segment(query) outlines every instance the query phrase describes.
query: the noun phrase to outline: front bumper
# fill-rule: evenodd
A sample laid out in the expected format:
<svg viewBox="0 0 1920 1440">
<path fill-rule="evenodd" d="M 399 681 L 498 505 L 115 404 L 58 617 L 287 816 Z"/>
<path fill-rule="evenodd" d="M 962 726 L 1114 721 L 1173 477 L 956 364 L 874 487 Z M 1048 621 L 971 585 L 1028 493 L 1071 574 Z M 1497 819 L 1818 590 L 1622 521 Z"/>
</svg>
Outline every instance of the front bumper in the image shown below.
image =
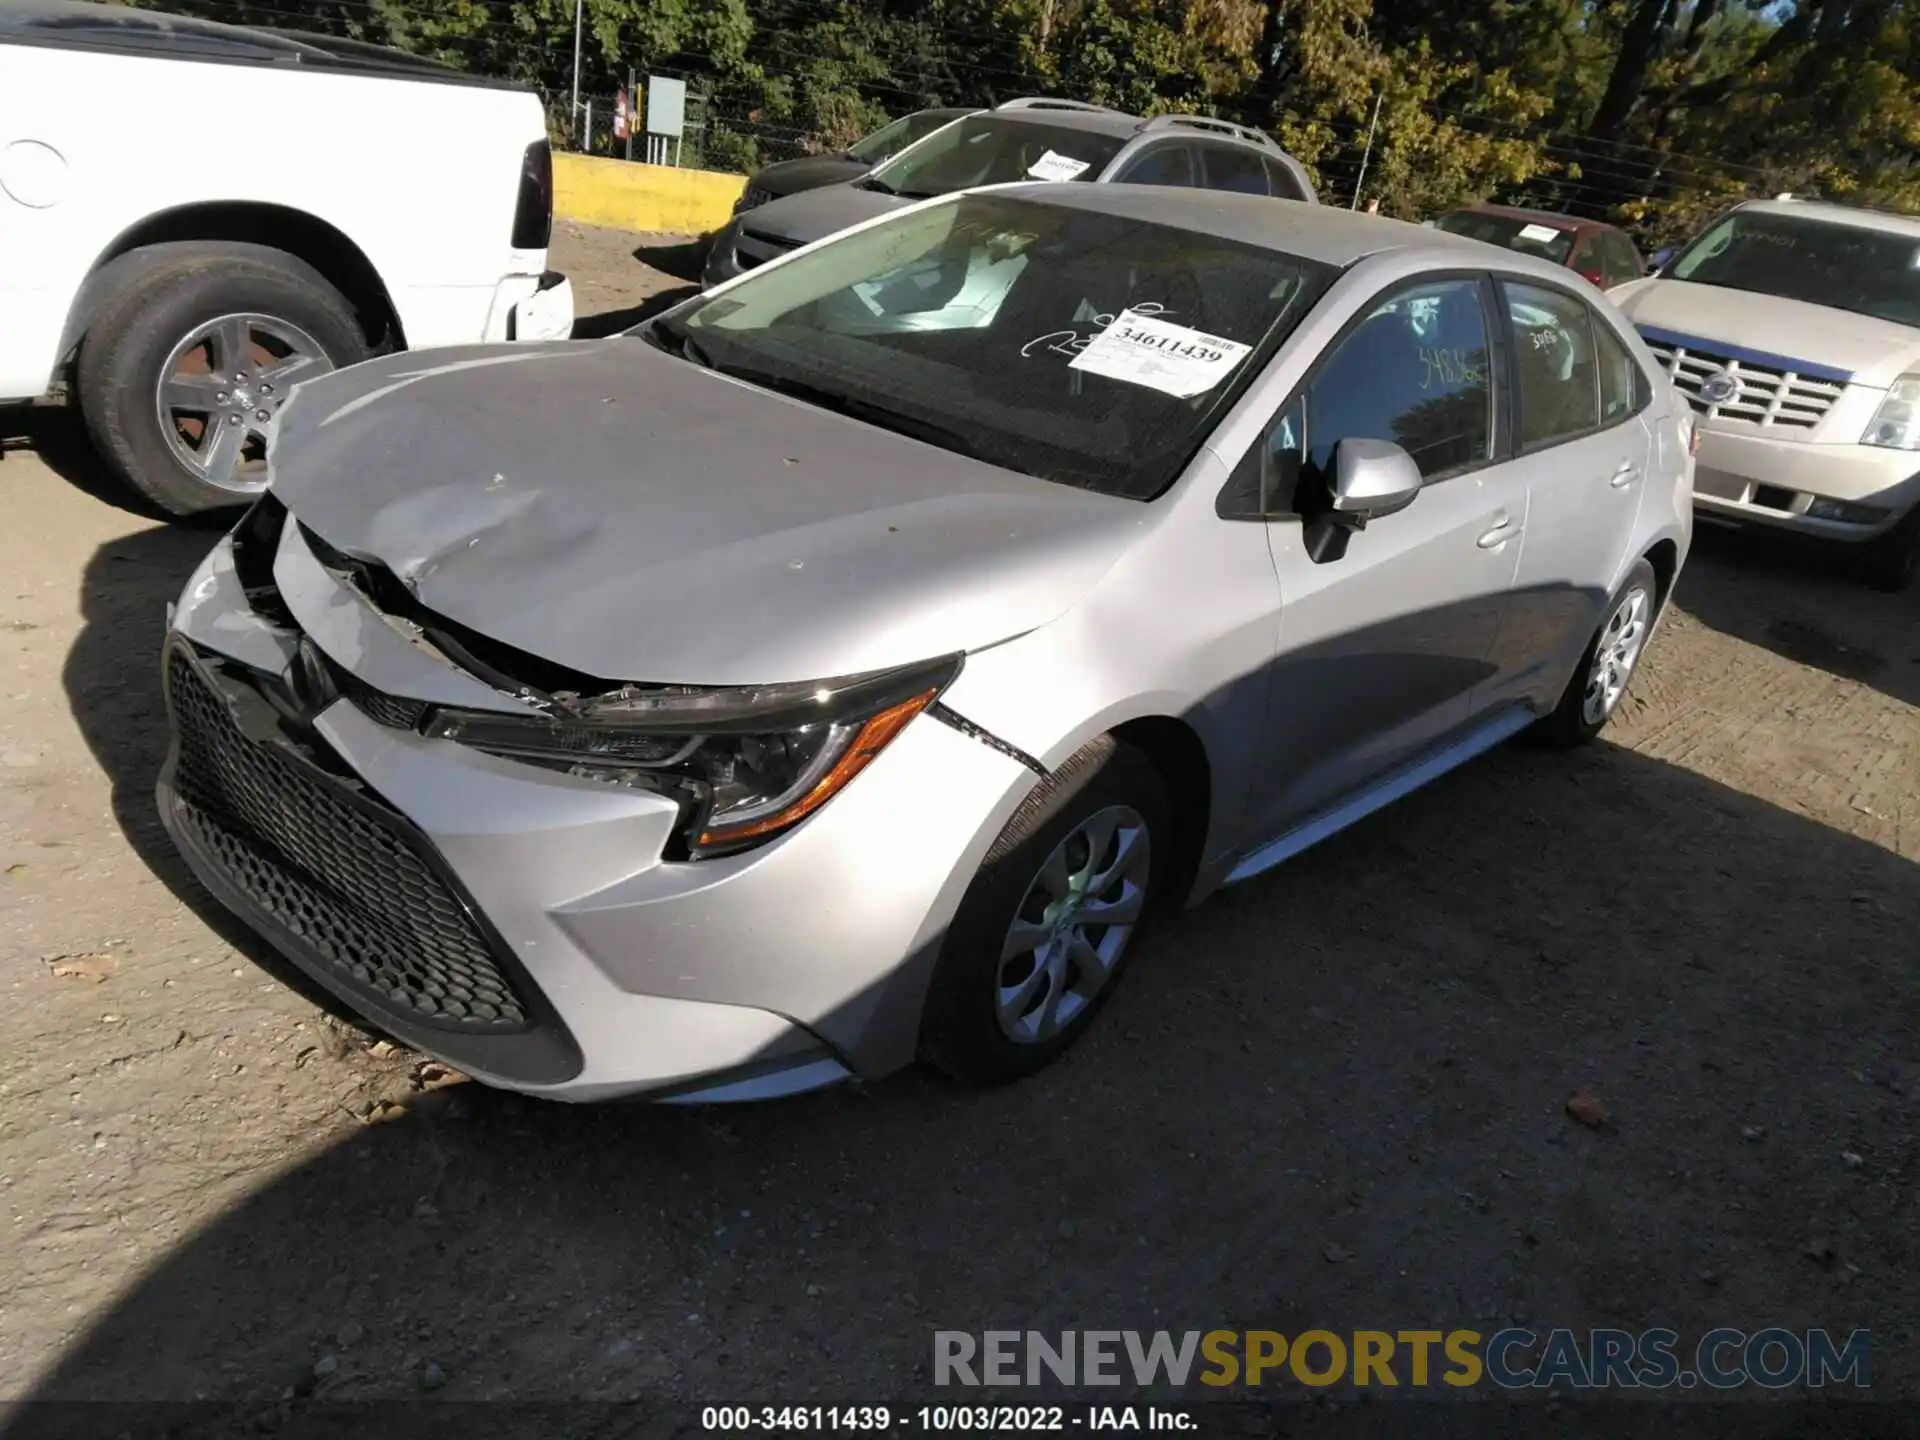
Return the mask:
<svg viewBox="0 0 1920 1440">
<path fill-rule="evenodd" d="M 162 812 L 184 855 L 211 890 L 310 976 L 399 1040 L 492 1084 L 556 1098 L 590 1100 L 644 1092 L 662 1098 L 751 1099 L 899 1068 L 914 1059 L 926 982 L 950 917 L 991 839 L 1033 779 L 1018 763 L 926 715 L 915 721 L 830 805 L 781 839 L 742 855 L 682 864 L 660 858 L 675 816 L 660 798 L 518 764 L 420 735 L 359 696 L 321 703 L 305 721 L 318 763 L 388 813 L 389 828 L 409 839 L 484 935 L 530 1024 L 515 1033 L 462 1034 L 369 986 L 312 943 L 313 927 L 298 911 L 273 913 L 182 820 L 177 753 L 161 783 Z M 275 573 L 296 625 L 276 624 L 247 604 L 225 540 L 191 581 L 173 618 L 171 644 L 191 643 L 199 663 L 237 667 L 252 684 L 291 683 L 303 636 L 357 678 L 378 674 L 396 695 L 447 702 L 451 678 L 399 636 L 348 586 L 320 595 L 311 557 L 291 525 Z"/>
<path fill-rule="evenodd" d="M 1893 529 L 1920 501 L 1920 454 L 1874 446 L 1821 444 L 1702 428 L 1695 477 L 1695 506 L 1706 517 L 1788 530 L 1833 541 L 1858 543 L 1873 540 Z M 1885 514 L 1870 523 L 1820 518 L 1807 512 L 1821 499 L 1875 507 Z"/>
<path fill-rule="evenodd" d="M 711 243 L 702 276 L 703 286 L 710 288 L 798 248 L 800 242 L 754 233 L 737 217 L 718 232 Z"/>
</svg>

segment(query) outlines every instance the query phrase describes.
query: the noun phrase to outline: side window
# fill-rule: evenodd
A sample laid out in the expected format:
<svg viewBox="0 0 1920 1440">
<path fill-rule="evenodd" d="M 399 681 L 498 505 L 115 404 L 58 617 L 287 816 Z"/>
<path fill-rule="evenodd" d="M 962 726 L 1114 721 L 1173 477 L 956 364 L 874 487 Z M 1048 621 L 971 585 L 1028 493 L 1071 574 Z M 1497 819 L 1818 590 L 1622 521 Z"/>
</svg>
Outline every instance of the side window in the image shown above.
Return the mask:
<svg viewBox="0 0 1920 1440">
<path fill-rule="evenodd" d="M 1227 146 L 1200 146 L 1205 188 L 1261 195 L 1269 194 L 1266 172 L 1260 155 L 1250 150 Z"/>
<path fill-rule="evenodd" d="M 1513 331 L 1517 391 L 1515 409 L 1516 442 L 1521 450 L 1543 446 L 1595 429 L 1599 423 L 1599 397 L 1591 320 L 1585 303 L 1558 290 L 1505 281 L 1500 283 Z"/>
<path fill-rule="evenodd" d="M 1492 446 L 1492 393 L 1489 381 L 1488 339 L 1478 280 L 1463 278 L 1431 282 L 1394 293 L 1337 343 L 1307 388 L 1303 456 L 1305 472 L 1317 480 L 1329 474 L 1337 442 L 1350 437 L 1391 441 L 1408 452 L 1428 479 L 1489 460 Z"/>
<path fill-rule="evenodd" d="M 1264 158 L 1263 163 L 1269 182 L 1271 193 L 1275 197 L 1305 202 L 1307 197 L 1297 179 L 1286 166 L 1270 158 Z"/>
<path fill-rule="evenodd" d="M 1598 276 L 1604 284 L 1607 277 L 1607 265 L 1602 248 L 1601 235 L 1597 232 L 1589 231 L 1584 234 L 1575 248 L 1569 264 L 1571 269 L 1584 276 Z"/>
<path fill-rule="evenodd" d="M 1608 324 L 1592 318 L 1592 329 L 1595 337 L 1599 382 L 1600 424 L 1609 425 L 1625 420 L 1636 413 L 1650 396 L 1650 387 L 1641 374 L 1639 366 Z"/>
<path fill-rule="evenodd" d="M 1613 268 L 1617 283 L 1625 283 L 1639 277 L 1642 271 L 1638 253 L 1630 239 L 1623 232 L 1609 232 L 1607 237 L 1613 260 Z"/>
<path fill-rule="evenodd" d="M 1135 158 L 1117 179 L 1122 183 L 1165 186 L 1192 187 L 1194 183 L 1193 158 L 1188 146 L 1181 144 L 1159 144 L 1147 150 Z"/>
</svg>

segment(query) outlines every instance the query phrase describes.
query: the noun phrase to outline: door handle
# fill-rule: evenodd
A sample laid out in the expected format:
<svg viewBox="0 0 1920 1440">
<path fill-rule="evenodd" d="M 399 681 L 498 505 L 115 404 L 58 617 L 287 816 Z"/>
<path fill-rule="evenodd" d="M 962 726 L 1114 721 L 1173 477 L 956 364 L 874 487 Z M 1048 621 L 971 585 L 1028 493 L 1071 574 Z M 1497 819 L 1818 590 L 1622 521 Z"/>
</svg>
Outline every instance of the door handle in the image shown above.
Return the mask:
<svg viewBox="0 0 1920 1440">
<path fill-rule="evenodd" d="M 1613 489 L 1621 489 L 1631 485 L 1640 478 L 1640 470 L 1630 460 L 1622 463 L 1612 476 L 1610 483 Z"/>
<path fill-rule="evenodd" d="M 1477 538 L 1476 543 L 1477 547 L 1486 550 L 1496 549 L 1520 534 L 1522 527 L 1513 523 L 1503 511 L 1496 519 L 1494 524 Z"/>
</svg>

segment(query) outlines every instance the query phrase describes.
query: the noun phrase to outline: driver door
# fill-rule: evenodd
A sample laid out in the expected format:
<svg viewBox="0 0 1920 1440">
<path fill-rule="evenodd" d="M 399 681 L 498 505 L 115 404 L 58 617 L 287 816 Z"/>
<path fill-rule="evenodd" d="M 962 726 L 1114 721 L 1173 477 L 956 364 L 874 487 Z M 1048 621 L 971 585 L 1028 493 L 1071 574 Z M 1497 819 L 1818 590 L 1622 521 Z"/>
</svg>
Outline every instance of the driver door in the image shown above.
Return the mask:
<svg viewBox="0 0 1920 1440">
<path fill-rule="evenodd" d="M 1333 343 L 1304 386 L 1277 417 L 1267 441 L 1283 504 L 1309 511 L 1312 488 L 1328 484 L 1336 445 L 1349 437 L 1393 442 L 1409 453 L 1422 470 L 1423 488 L 1412 505 L 1351 535 L 1343 555 L 1315 561 L 1300 518 L 1273 518 L 1267 532 L 1280 592 L 1281 626 L 1267 715 L 1267 767 L 1256 834 L 1278 838 L 1467 727 L 1474 693 L 1483 683 L 1520 558 L 1527 515 L 1528 487 L 1501 458 L 1495 390 L 1501 379 L 1490 285 L 1479 275 L 1431 278 L 1386 292 Z"/>
</svg>

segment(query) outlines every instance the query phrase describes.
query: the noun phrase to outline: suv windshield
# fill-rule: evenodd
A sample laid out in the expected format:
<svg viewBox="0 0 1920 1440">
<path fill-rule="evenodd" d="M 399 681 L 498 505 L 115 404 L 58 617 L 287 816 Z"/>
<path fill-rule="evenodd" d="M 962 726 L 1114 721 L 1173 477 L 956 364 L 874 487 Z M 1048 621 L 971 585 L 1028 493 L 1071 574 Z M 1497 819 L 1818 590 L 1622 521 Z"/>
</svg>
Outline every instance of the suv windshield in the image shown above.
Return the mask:
<svg viewBox="0 0 1920 1440">
<path fill-rule="evenodd" d="M 921 199 L 971 187 L 1028 180 L 1092 180 L 1115 156 L 1128 137 L 1105 135 L 1089 130 L 989 115 L 974 115 L 961 120 L 923 145 L 874 171 L 866 183 L 885 192 Z"/>
<path fill-rule="evenodd" d="M 1118 496 L 1148 500 L 1172 484 L 1222 414 L 1338 273 L 1322 263 L 1177 228 L 1004 194 L 967 195 L 846 235 L 661 317 L 650 330 L 657 343 L 700 364 L 1005 468 Z"/>
<path fill-rule="evenodd" d="M 1447 214 L 1435 222 L 1437 229 L 1487 242 L 1520 253 L 1534 255 L 1562 265 L 1571 251 L 1575 231 L 1519 217 L 1467 210 Z"/>
<path fill-rule="evenodd" d="M 1674 279 L 1786 298 L 1855 312 L 1906 326 L 1920 326 L 1920 240 L 1909 236 L 1811 218 L 1753 211 L 1732 213 L 1711 227 L 1673 263 L 1668 273 Z"/>
<path fill-rule="evenodd" d="M 908 145 L 930 133 L 953 117 L 936 112 L 918 112 L 894 121 L 856 142 L 845 151 L 848 157 L 865 164 L 876 165 L 898 153 Z"/>
</svg>

